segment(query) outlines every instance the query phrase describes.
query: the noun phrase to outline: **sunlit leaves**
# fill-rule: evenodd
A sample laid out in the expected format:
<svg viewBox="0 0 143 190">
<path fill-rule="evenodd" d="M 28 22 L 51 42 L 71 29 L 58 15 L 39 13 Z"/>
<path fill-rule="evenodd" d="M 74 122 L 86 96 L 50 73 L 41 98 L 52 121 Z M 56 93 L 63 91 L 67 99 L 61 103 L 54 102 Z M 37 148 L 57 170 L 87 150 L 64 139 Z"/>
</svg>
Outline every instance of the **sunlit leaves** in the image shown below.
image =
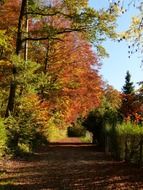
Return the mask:
<svg viewBox="0 0 143 190">
<path fill-rule="evenodd" d="M 8 54 L 12 52 L 12 45 L 10 43 L 12 39 L 7 35 L 5 30 L 0 30 L 0 59 L 2 59 L 7 58 L 8 60 Z"/>
<path fill-rule="evenodd" d="M 142 7 L 142 3 L 139 1 L 129 1 L 129 6 L 133 4 L 135 8 L 139 10 L 139 12 L 137 16 L 133 16 L 129 27 L 128 30 L 125 31 L 121 33 L 119 37 L 120 37 L 119 41 L 123 40 L 127 40 L 129 44 L 129 48 L 128 52 L 129 54 L 129 58 L 130 58 L 132 54 L 137 53 L 138 53 L 138 54 L 142 61 L 143 61 L 142 55 L 143 49 L 143 18 Z"/>
<path fill-rule="evenodd" d="M 121 105 L 121 96 L 120 92 L 119 92 L 111 86 L 107 86 L 107 87 L 104 92 L 105 95 L 104 95 L 106 99 L 106 103 L 107 103 L 109 107 L 108 108 L 115 111 L 116 112 L 118 111 Z"/>
<path fill-rule="evenodd" d="M 77 12 L 86 7 L 87 7 L 88 3 L 88 1 L 86 0 L 80 0 L 82 1 L 74 0 L 64 0 L 65 7 L 67 7 L 67 8 L 70 12 L 71 13 Z"/>
<path fill-rule="evenodd" d="M 6 29 L 12 32 L 14 29 L 15 26 L 16 28 L 18 21 L 18 16 L 20 15 L 18 15 L 20 7 L 20 2 L 19 0 L 15 0 L 14 4 L 11 0 L 6 0 L 4 4 L 0 7 L 0 29 Z"/>
<path fill-rule="evenodd" d="M 51 98 L 51 102 L 55 103 L 55 110 L 60 110 L 63 114 L 65 120 L 69 122 L 76 119 L 79 114 L 83 115 L 87 114 L 90 109 L 99 105 L 101 92 L 101 84 L 102 84 L 100 76 L 98 74 L 98 65 L 96 57 L 92 51 L 90 45 L 83 40 L 80 35 L 76 34 L 70 34 L 63 36 L 63 43 L 56 41 L 51 48 L 53 48 L 53 53 L 50 54 L 48 70 L 49 75 L 51 72 L 51 77 L 56 78 L 55 82 L 60 85 L 58 90 L 54 94 Z M 93 64 L 96 69 L 93 71 L 91 67 Z"/>
<path fill-rule="evenodd" d="M 14 5 L 11 0 L 7 0 L 0 11 L 1 20 L 0 21 L 0 27 L 4 29 L 7 33 L 1 34 L 6 38 L 0 37 L 0 45 L 3 49 L 7 49 L 7 43 L 10 35 L 12 39 L 12 45 L 16 44 L 17 56 L 14 55 L 13 47 L 8 62 L 3 59 L 4 68 L 8 67 L 9 71 L 6 82 L 11 88 L 13 93 L 9 99 L 11 102 L 11 108 L 6 110 L 11 112 L 14 119 L 13 123 L 16 123 L 16 131 L 18 125 L 18 135 L 22 134 L 24 139 L 33 134 L 31 130 L 35 131 L 39 125 L 38 131 L 42 132 L 48 130 L 49 125 L 53 125 L 61 126 L 62 124 L 74 122 L 80 116 L 86 116 L 90 110 L 99 106 L 101 98 L 103 92 L 102 87 L 103 83 L 99 71 L 100 66 L 98 56 L 106 56 L 105 50 L 102 46 L 102 42 L 108 37 L 112 38 L 116 38 L 115 25 L 118 10 L 114 10 L 112 14 L 108 11 L 104 10 L 95 10 L 89 7 L 87 0 L 66 0 L 62 1 L 58 0 L 40 1 L 28 0 L 26 5 L 26 0 L 21 1 L 17 0 Z M 28 45 L 28 60 L 24 61 L 23 56 L 26 49 L 25 45 L 26 41 Z M 95 45 L 96 50 L 98 51 L 97 56 L 93 52 L 91 43 Z M 28 19 L 27 31 L 26 29 L 27 17 Z M 17 44 L 16 41 L 16 32 L 18 33 L 17 38 Z M 7 88 L 4 89 L 9 93 Z M 4 24 L 4 18 L 6 21 Z"/>
</svg>

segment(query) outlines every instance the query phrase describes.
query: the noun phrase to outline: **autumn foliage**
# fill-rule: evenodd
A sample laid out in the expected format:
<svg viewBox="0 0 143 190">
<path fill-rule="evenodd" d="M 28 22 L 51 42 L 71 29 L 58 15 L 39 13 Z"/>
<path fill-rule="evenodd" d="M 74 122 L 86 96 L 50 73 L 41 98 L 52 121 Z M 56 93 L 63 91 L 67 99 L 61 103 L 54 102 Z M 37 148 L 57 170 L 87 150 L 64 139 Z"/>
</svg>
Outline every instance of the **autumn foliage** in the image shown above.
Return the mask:
<svg viewBox="0 0 143 190">
<path fill-rule="evenodd" d="M 76 121 L 78 117 L 86 117 L 89 111 L 99 106 L 101 102 L 101 97 L 103 93 L 103 82 L 99 73 L 100 65 L 99 56 L 93 50 L 92 42 L 96 39 L 97 34 L 99 40 L 103 35 L 114 36 L 114 16 L 109 15 L 105 12 L 100 13 L 92 9 L 88 6 L 88 2 L 84 0 L 77 3 L 77 1 L 63 1 L 57 0 L 44 3 L 37 1 L 17 0 L 14 2 L 7 0 L 0 4 L 0 94 L 0 116 L 2 119 L 2 126 L 7 125 L 6 132 L 8 136 L 7 141 L 8 149 L 14 154 L 24 149 L 30 151 L 35 145 L 39 139 L 44 138 L 48 141 L 51 137 L 56 136 L 55 132 L 65 129 L 72 123 Z M 98 23 L 102 14 L 107 14 L 101 21 L 105 27 L 101 25 L 97 28 L 93 23 Z M 99 49 L 96 41 L 95 51 L 101 49 L 101 44 Z M 104 25 L 109 19 L 109 27 Z M 101 37 L 99 34 L 102 29 Z"/>
<path fill-rule="evenodd" d="M 99 65 L 96 57 L 94 53 L 92 52 L 91 47 L 88 43 L 78 37 L 79 35 L 71 34 L 63 36 L 63 43 L 59 42 L 53 43 L 53 54 L 51 53 L 47 68 L 48 72 L 52 74 L 52 77 L 59 86 L 59 88 L 56 95 L 55 93 L 55 100 L 52 95 L 50 102 L 54 101 L 53 105 L 56 109 L 61 111 L 67 121 L 72 122 L 80 115 L 85 116 L 88 112 L 90 110 L 99 105 L 100 101 L 102 83 L 101 78 L 98 73 L 98 69 Z"/>
</svg>

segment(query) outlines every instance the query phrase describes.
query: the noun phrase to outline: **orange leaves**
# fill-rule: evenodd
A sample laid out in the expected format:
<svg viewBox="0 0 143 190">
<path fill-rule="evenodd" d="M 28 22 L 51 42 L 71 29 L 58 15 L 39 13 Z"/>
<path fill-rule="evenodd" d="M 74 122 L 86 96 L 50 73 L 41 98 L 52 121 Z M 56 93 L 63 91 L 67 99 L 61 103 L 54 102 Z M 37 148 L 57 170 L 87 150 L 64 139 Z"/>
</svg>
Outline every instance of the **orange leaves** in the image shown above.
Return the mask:
<svg viewBox="0 0 143 190">
<path fill-rule="evenodd" d="M 142 119 L 142 101 L 140 101 L 138 94 L 122 94 L 122 102 L 121 113 L 122 113 L 125 120 L 131 120 L 137 123 L 141 121 Z"/>
<path fill-rule="evenodd" d="M 49 115 L 48 110 L 49 106 L 47 102 L 43 101 L 42 103 L 41 101 L 37 95 L 33 93 L 31 93 L 26 95 L 20 99 L 19 111 L 22 113 L 26 113 L 28 114 L 32 113 L 33 117 L 34 120 L 41 125 L 47 124 L 45 123 L 48 121 Z"/>
<path fill-rule="evenodd" d="M 18 22 L 19 11 L 20 7 L 20 2 L 19 0 L 15 0 L 14 2 L 10 0 L 8 0 L 1 6 L 0 7 L 0 29 L 5 29 L 10 30 L 13 28 L 11 27 L 16 27 Z"/>
<path fill-rule="evenodd" d="M 15 1 L 10 0 L 6 0 L 4 4 L 0 6 L 0 30 L 4 30 L 5 31 L 5 35 L 6 35 L 8 39 L 9 37 L 9 42 L 7 43 L 11 44 L 9 45 L 14 47 L 15 47 L 17 30 L 18 21 L 20 5 L 20 0 L 13 0 Z M 7 54 L 12 54 L 9 52 L 7 52 Z M 12 51 L 12 47 L 11 46 L 11 48 Z"/>
<path fill-rule="evenodd" d="M 102 88 L 102 82 L 101 78 L 98 73 L 98 69 L 99 65 L 90 45 L 82 39 L 81 39 L 79 35 L 74 33 L 75 34 L 70 34 L 63 36 L 63 42 L 55 42 L 51 48 L 54 48 L 50 55 L 48 71 L 52 73 L 52 75 L 57 77 L 57 81 L 62 85 L 61 89 L 58 94 L 55 104 L 56 104 L 56 109 L 62 111 L 65 120 L 69 122 L 73 121 L 80 115 L 84 116 L 92 109 L 98 106 L 100 102 L 100 98 L 102 93 L 101 86 Z M 92 67 L 95 63 L 96 70 L 93 70 Z"/>
<path fill-rule="evenodd" d="M 55 114 L 55 112 L 61 113 L 64 121 L 70 122 L 76 119 L 80 115 L 85 115 L 93 108 L 97 107 L 100 102 L 100 97 L 102 93 L 102 81 L 98 72 L 99 66 L 96 55 L 93 53 L 91 44 L 86 41 L 81 33 L 72 31 L 80 29 L 78 27 L 79 21 L 76 28 L 74 24 L 75 20 L 73 16 L 68 8 L 69 4 L 76 14 L 84 7 L 86 7 L 87 1 L 83 0 L 82 2 L 66 1 L 67 3 L 56 0 L 51 2 L 51 8 L 47 7 L 43 8 L 43 12 L 38 8 L 28 9 L 31 13 L 28 12 L 29 26 L 28 36 L 25 32 L 25 18 L 22 19 L 21 29 L 20 33 L 22 41 L 28 40 L 28 58 L 41 64 L 42 65 L 40 69 L 36 71 L 40 75 L 42 70 L 44 76 L 43 79 L 38 81 L 40 83 L 37 90 L 42 100 L 42 101 L 39 100 L 37 95 L 31 94 L 26 96 L 23 105 L 26 105 L 20 108 L 33 111 L 37 115 L 37 119 L 45 121 L 49 118 L 49 115 Z M 11 0 L 7 0 L 0 11 L 0 16 L 2 19 L 0 22 L 0 26 L 8 31 L 12 29 L 15 31 L 13 27 L 17 26 L 20 6 L 20 0 L 16 0 L 13 4 Z M 23 53 L 23 43 L 20 51 Z M 71 5 L 75 6 L 75 10 Z"/>
<path fill-rule="evenodd" d="M 110 108 L 113 110 L 118 111 L 120 109 L 122 102 L 122 97 L 121 93 L 112 87 L 113 86 L 107 85 L 107 87 L 104 92 L 105 92 L 105 96 L 107 100 L 108 104 L 110 101 Z"/>
</svg>

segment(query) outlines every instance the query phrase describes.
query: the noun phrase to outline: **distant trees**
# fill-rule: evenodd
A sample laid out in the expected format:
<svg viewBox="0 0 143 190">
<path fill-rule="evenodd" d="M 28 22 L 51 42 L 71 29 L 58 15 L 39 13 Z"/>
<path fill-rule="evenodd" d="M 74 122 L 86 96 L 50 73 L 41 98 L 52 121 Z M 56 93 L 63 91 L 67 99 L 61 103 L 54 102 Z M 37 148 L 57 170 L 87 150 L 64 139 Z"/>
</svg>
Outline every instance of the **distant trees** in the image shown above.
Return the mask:
<svg viewBox="0 0 143 190">
<path fill-rule="evenodd" d="M 101 99 L 101 103 L 99 107 L 91 111 L 88 116 L 84 121 L 83 124 L 86 128 L 88 130 L 93 133 L 93 142 L 96 142 L 100 146 L 104 146 L 104 131 L 105 129 L 108 125 L 113 127 L 113 129 L 115 128 L 118 123 L 127 122 L 132 122 L 138 124 L 142 122 L 142 98 L 141 88 L 140 91 L 135 91 L 133 83 L 131 80 L 131 75 L 128 70 L 125 77 L 125 84 L 123 85 L 122 92 L 120 92 L 116 90 L 112 87 L 108 85 L 104 88 L 103 94 Z"/>
<path fill-rule="evenodd" d="M 91 111 L 88 116 L 84 121 L 83 124 L 86 128 L 88 130 L 93 133 L 93 143 L 95 143 L 99 145 L 99 147 L 104 147 L 105 140 L 104 135 L 105 126 L 109 124 L 110 125 L 116 125 L 119 119 L 120 121 L 120 116 L 119 112 L 122 102 L 121 96 L 120 92 L 119 92 L 111 86 L 110 85 L 106 85 L 108 86 L 105 86 L 101 100 L 101 103 L 99 107 Z"/>
</svg>

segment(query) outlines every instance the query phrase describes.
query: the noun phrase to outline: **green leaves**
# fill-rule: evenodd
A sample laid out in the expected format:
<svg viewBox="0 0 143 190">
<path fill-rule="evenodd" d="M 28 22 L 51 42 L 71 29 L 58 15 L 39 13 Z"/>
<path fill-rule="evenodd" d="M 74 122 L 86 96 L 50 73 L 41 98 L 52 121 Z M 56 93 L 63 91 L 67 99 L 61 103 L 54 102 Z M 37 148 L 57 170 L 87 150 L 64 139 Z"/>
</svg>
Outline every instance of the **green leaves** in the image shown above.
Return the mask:
<svg viewBox="0 0 143 190">
<path fill-rule="evenodd" d="M 109 57 L 109 55 L 106 51 L 106 50 L 103 46 L 99 45 L 96 45 L 97 51 L 98 56 L 101 57 Z"/>
<path fill-rule="evenodd" d="M 38 78 L 38 74 L 37 72 L 40 67 L 40 65 L 34 62 L 30 61 L 25 61 L 18 56 L 14 55 L 13 55 L 11 59 L 11 60 L 13 64 L 16 68 L 16 72 L 17 72 L 15 76 L 16 76 L 16 81 L 17 85 L 21 87 L 22 85 L 23 87 L 23 88 L 25 92 L 29 89 L 35 88 L 37 85 Z"/>
<path fill-rule="evenodd" d="M 130 94 L 134 93 L 134 89 L 133 82 L 131 82 L 131 76 L 129 72 L 130 71 L 127 71 L 125 79 L 125 85 L 123 86 L 123 90 L 122 88 L 124 94 Z"/>
<path fill-rule="evenodd" d="M 7 36 L 6 31 L 4 30 L 0 30 L 0 60 L 4 55 L 5 57 L 6 53 L 10 53 L 12 50 L 12 45 L 10 45 L 11 37 Z"/>
<path fill-rule="evenodd" d="M 6 150 L 8 138 L 7 136 L 7 132 L 4 124 L 4 121 L 1 117 L 0 119 L 0 157 L 4 155 Z"/>
</svg>

